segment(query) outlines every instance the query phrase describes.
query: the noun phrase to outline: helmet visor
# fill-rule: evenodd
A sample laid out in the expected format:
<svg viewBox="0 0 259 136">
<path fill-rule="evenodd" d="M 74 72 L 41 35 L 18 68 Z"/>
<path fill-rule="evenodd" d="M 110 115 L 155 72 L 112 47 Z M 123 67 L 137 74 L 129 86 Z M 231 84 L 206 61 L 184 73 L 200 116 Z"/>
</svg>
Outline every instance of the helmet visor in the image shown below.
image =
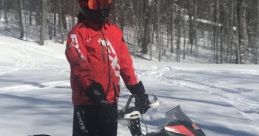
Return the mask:
<svg viewBox="0 0 259 136">
<path fill-rule="evenodd" d="M 108 8 L 111 4 L 112 2 L 112 0 L 88 0 L 88 8 L 93 10 L 102 9 Z"/>
</svg>

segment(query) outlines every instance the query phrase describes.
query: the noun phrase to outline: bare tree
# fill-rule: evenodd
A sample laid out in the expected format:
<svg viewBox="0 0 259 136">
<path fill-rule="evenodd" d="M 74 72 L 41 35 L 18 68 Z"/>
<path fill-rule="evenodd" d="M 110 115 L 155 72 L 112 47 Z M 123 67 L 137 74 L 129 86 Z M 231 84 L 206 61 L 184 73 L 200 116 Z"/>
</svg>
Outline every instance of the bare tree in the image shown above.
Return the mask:
<svg viewBox="0 0 259 136">
<path fill-rule="evenodd" d="M 158 57 L 160 62 L 161 60 L 162 52 L 162 48 L 160 44 L 161 44 L 160 31 L 161 27 L 160 26 L 160 1 L 157 1 L 156 5 L 157 7 L 157 42 L 159 50 L 159 56 Z"/>
<path fill-rule="evenodd" d="M 256 25 L 257 23 L 256 32 L 256 36 L 257 38 L 255 50 L 256 50 L 255 53 L 256 54 L 255 57 L 256 55 L 255 60 L 255 64 L 258 64 L 259 50 L 258 52 L 259 48 L 259 3 L 257 0 L 257 11 L 256 9 L 257 13 L 256 23 L 257 21 Z"/>
<path fill-rule="evenodd" d="M 182 55 L 183 53 L 183 59 L 186 59 L 186 54 L 187 50 L 186 52 L 187 37 L 187 21 L 185 18 L 183 21 L 183 25 L 184 29 L 183 27 L 184 31 L 183 29 L 184 39 L 183 51 Z"/>
<path fill-rule="evenodd" d="M 182 26 L 181 21 L 181 9 L 177 9 L 177 16 L 176 20 L 177 30 L 177 40 L 176 47 L 177 45 L 176 52 L 176 58 L 177 62 L 181 62 L 180 61 L 181 56 L 180 58 L 181 52 L 180 46 L 181 42 L 181 24 Z"/>
<path fill-rule="evenodd" d="M 236 63 L 240 64 L 244 64 L 248 57 L 247 48 L 248 50 L 248 43 L 247 26 L 246 20 L 247 10 L 247 6 L 245 0 L 237 0 L 237 12 L 238 30 L 239 44 L 237 52 L 237 58 Z"/>
<path fill-rule="evenodd" d="M 217 0 L 215 2 L 215 11 L 214 16 L 215 20 L 214 20 L 216 24 L 214 26 L 214 50 L 215 60 L 217 64 L 219 61 L 219 54 L 218 56 L 219 52 L 218 53 L 219 49 L 219 40 L 220 26 L 221 24 L 219 23 L 220 17 L 220 2 L 221 1 Z"/>
<path fill-rule="evenodd" d="M 175 19 L 174 15 L 175 9 L 175 5 L 174 7 L 175 1 L 174 0 L 170 0 L 169 6 L 170 4 L 170 8 L 169 19 L 170 19 L 169 23 L 170 21 L 169 25 L 170 39 L 171 40 L 170 43 L 170 52 L 173 53 L 174 51 L 174 17 Z"/>
<path fill-rule="evenodd" d="M 47 12 L 46 9 L 47 0 L 42 0 L 41 3 L 42 8 L 41 9 L 42 11 L 41 16 L 42 14 L 41 18 L 41 22 L 40 37 L 39 44 L 42 45 L 44 45 L 45 36 L 46 26 L 47 13 L 45 12 Z"/>
<path fill-rule="evenodd" d="M 76 0 L 72 0 L 73 2 L 73 6 L 72 19 L 72 25 L 74 26 L 76 23 L 75 19 L 77 11 L 77 1 Z"/>
<path fill-rule="evenodd" d="M 23 20 L 23 16 L 22 9 L 23 1 L 21 0 L 17 0 L 18 5 L 17 6 L 18 16 L 19 20 L 18 21 L 20 33 L 20 37 L 18 38 L 22 39 L 24 37 L 24 33 Z"/>
<path fill-rule="evenodd" d="M 4 8 L 3 4 L 3 1 L 1 0 L 0 1 L 0 9 L 4 9 L 3 6 Z M 0 18 L 2 18 L 2 10 L 0 10 Z"/>
<path fill-rule="evenodd" d="M 152 5 L 151 1 L 147 0 L 145 0 L 144 3 L 144 10 L 143 25 L 144 30 L 143 34 L 142 45 L 141 43 L 142 47 L 142 51 L 140 51 L 144 54 L 147 54 L 148 52 L 148 47 L 150 40 L 151 24 L 151 16 L 152 15 L 151 12 L 152 14 L 151 10 L 152 10 L 151 6 L 152 8 L 151 3 Z"/>
<path fill-rule="evenodd" d="M 8 7 L 7 9 L 8 4 L 8 0 L 4 0 L 3 2 L 4 8 L 4 13 L 5 25 L 8 25 L 8 14 L 7 16 L 8 12 Z"/>
<path fill-rule="evenodd" d="M 58 3 L 59 7 L 58 5 L 59 9 L 59 25 L 61 36 L 61 44 L 65 43 L 64 42 L 64 29 L 63 25 L 62 21 L 63 23 L 62 18 L 63 20 L 62 16 L 63 12 L 62 14 L 62 7 L 61 0 L 58 0 Z"/>
<path fill-rule="evenodd" d="M 121 26 L 124 31 L 125 36 L 132 47 L 134 56 L 136 53 L 149 54 L 151 59 L 153 54 L 158 54 L 158 60 L 161 61 L 162 57 L 178 56 L 177 61 L 180 55 L 184 58 L 189 56 L 198 58 L 203 56 L 203 52 L 199 52 L 200 48 L 207 50 L 211 50 L 210 62 L 219 63 L 258 63 L 259 45 L 259 4 L 258 0 L 168 0 L 118 0 L 114 1 L 111 18 L 116 23 Z M 31 36 L 43 46 L 45 37 L 51 38 L 55 37 L 63 44 L 66 31 L 71 29 L 75 24 L 76 18 L 75 17 L 78 10 L 78 5 L 76 0 L 23 0 L 0 0 L 1 16 L 4 17 L 4 26 L 5 30 L 14 33 L 15 29 L 18 33 L 18 38 L 23 38 L 25 34 L 30 36 L 28 30 L 34 34 L 39 31 L 37 38 Z M 200 39 L 203 40 L 203 46 L 200 46 Z M 10 27 L 17 27 L 11 30 Z M 157 49 L 152 51 L 152 47 Z M 48 25 L 48 33 L 46 28 Z M 182 12 L 179 14 L 180 9 Z M 45 3 L 48 3 L 47 7 Z"/>
<path fill-rule="evenodd" d="M 193 50 L 193 44 L 196 48 L 197 40 L 196 34 L 197 14 L 197 0 L 189 0 L 188 2 L 189 18 L 189 39 L 191 46 L 191 54 Z"/>
</svg>

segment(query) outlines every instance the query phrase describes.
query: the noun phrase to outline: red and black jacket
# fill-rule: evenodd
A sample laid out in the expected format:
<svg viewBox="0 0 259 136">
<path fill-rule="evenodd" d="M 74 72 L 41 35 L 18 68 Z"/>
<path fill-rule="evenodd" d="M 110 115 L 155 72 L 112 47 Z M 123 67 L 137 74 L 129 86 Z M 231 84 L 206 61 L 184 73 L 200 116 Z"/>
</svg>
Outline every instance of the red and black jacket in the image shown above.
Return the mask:
<svg viewBox="0 0 259 136">
<path fill-rule="evenodd" d="M 66 54 L 67 59 L 70 64 L 71 70 L 71 77 L 72 99 L 74 105 L 92 105 L 96 103 L 84 95 L 91 84 L 95 83 L 99 83 L 103 88 L 106 95 L 106 99 L 111 103 L 116 103 L 119 95 L 120 91 L 119 81 L 121 76 L 129 90 L 134 90 L 134 86 L 138 86 L 139 82 L 134 69 L 132 59 L 129 53 L 121 31 L 116 25 L 108 22 L 104 24 L 102 28 L 98 29 L 98 28 L 91 27 L 84 22 L 79 22 L 72 30 L 69 34 L 67 39 Z"/>
</svg>

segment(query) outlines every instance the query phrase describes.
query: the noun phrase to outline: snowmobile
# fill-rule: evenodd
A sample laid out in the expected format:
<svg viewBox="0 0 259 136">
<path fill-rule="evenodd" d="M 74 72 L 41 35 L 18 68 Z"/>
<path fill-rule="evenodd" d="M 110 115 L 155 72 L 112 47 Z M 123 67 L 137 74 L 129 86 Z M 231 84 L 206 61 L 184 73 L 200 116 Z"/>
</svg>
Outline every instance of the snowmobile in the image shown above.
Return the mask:
<svg viewBox="0 0 259 136">
<path fill-rule="evenodd" d="M 143 134 L 140 122 L 140 119 L 142 116 L 140 112 L 140 108 L 135 106 L 136 105 L 135 103 L 139 101 L 139 100 L 136 95 L 131 95 L 129 97 L 125 107 L 121 110 L 118 111 L 118 119 L 121 120 L 127 120 L 128 124 L 128 127 L 130 131 L 132 136 L 206 136 L 203 131 L 199 128 L 197 124 L 193 122 L 192 121 L 187 115 L 185 115 L 179 106 L 176 107 L 166 113 L 166 119 L 167 121 L 163 127 L 159 132 L 155 132 L 144 134 Z M 149 106 L 151 109 L 155 109 L 159 107 L 159 101 L 158 99 L 155 95 Z M 32 135 L 35 136 L 51 136 L 49 135 L 43 134 L 40 134 L 36 135 Z M 148 132 L 147 127 L 146 128 L 146 132 Z"/>
<path fill-rule="evenodd" d="M 128 100 L 124 109 L 120 111 L 118 111 L 118 118 L 121 119 L 127 120 L 128 124 L 128 127 L 132 135 L 133 136 L 206 136 L 199 126 L 195 123 L 182 111 L 180 106 L 178 106 L 170 110 L 166 113 L 166 119 L 167 121 L 163 127 L 159 132 L 155 132 L 144 134 L 143 135 L 142 130 L 140 122 L 141 114 L 139 108 L 139 107 L 134 106 L 137 104 L 131 104 L 133 103 L 138 101 L 138 100 L 137 96 L 133 95 L 131 95 Z M 155 95 L 152 101 L 151 100 L 150 108 L 157 108 L 159 107 L 159 103 L 158 99 Z M 146 130 L 147 132 L 147 128 L 146 126 Z M 135 99 L 134 101 L 132 100 Z"/>
</svg>

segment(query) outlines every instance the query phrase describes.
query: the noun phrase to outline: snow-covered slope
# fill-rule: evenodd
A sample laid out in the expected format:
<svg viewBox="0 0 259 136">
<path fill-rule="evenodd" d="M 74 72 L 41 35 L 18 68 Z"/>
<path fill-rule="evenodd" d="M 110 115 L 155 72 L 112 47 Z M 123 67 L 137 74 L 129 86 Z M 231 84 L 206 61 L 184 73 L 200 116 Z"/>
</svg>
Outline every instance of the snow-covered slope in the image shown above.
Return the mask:
<svg viewBox="0 0 259 136">
<path fill-rule="evenodd" d="M 184 112 L 200 125 L 208 136 L 259 136 L 259 66 L 255 65 L 217 65 L 195 64 L 181 64 L 150 61 L 134 58 L 137 72 L 144 84 L 148 93 L 157 95 L 162 105 L 156 110 L 151 110 L 144 116 L 144 120 L 147 124 L 150 131 L 157 131 L 164 122 L 164 113 L 177 105 L 181 105 Z M 72 129 L 72 120 L 73 108 L 71 102 L 71 93 L 69 81 L 69 66 L 64 55 L 65 46 L 48 41 L 46 46 L 39 46 L 35 43 L 23 41 L 8 36 L 0 35 L 0 49 L 1 53 L 0 62 L 0 116 L 0 132 L 1 136 L 24 136 L 32 134 L 46 133 L 55 136 L 70 136 Z M 118 136 L 130 136 L 126 121 L 119 121 Z M 124 105 L 129 93 L 123 85 L 119 106 Z"/>
</svg>

